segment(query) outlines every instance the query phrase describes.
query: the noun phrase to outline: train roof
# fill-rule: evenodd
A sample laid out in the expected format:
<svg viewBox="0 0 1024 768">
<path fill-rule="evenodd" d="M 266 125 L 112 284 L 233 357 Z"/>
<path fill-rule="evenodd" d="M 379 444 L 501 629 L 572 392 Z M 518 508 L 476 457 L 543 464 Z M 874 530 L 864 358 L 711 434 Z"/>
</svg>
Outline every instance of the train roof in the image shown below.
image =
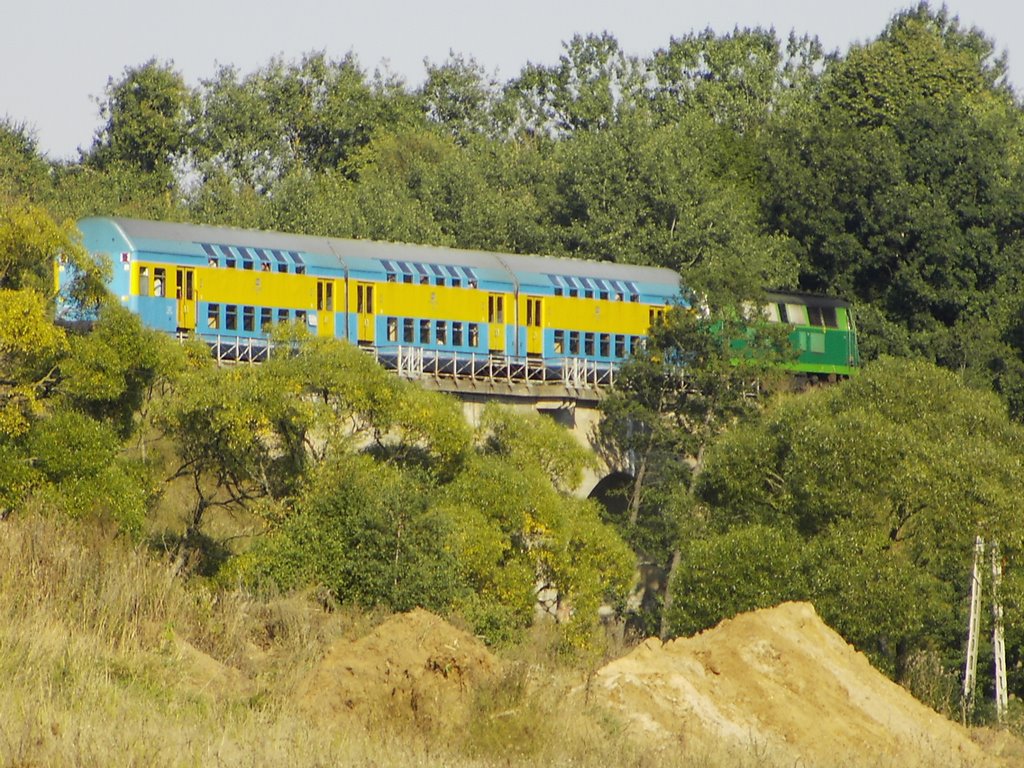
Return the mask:
<svg viewBox="0 0 1024 768">
<path fill-rule="evenodd" d="M 397 271 L 407 264 L 432 264 L 470 268 L 484 280 L 508 281 L 510 272 L 520 285 L 551 287 L 571 287 L 577 284 L 567 278 L 608 281 L 615 291 L 614 280 L 627 287 L 629 283 L 657 287 L 666 294 L 674 295 L 679 293 L 679 276 L 670 269 L 559 257 L 492 253 L 487 251 L 369 240 L 323 237 L 227 227 L 113 217 L 95 217 L 81 220 L 78 226 L 91 235 L 90 245 L 97 245 L 96 240 L 110 236 L 112 251 L 135 250 L 162 253 L 178 252 L 202 256 L 205 246 L 227 246 L 301 253 L 304 262 L 314 267 L 337 268 L 339 264 L 357 269 Z"/>
<path fill-rule="evenodd" d="M 765 291 L 764 297 L 770 301 L 825 307 L 835 307 L 850 308 L 851 304 L 846 300 L 836 297 L 804 292 L 787 290 L 783 291 L 775 290 Z"/>
</svg>

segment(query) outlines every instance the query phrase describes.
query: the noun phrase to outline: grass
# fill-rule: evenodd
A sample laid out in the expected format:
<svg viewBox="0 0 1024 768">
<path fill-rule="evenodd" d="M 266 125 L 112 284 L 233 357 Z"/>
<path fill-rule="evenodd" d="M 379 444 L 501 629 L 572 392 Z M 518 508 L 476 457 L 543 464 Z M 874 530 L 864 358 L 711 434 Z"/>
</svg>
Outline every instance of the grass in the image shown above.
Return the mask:
<svg viewBox="0 0 1024 768">
<path fill-rule="evenodd" d="M 292 692 L 335 640 L 363 636 L 386 616 L 325 606 L 315 595 L 259 596 L 240 591 L 217 591 L 181 575 L 181 564 L 87 526 L 69 527 L 36 514 L 0 522 L 0 765 L 7 766 L 325 766 L 453 766 L 457 768 L 534 765 L 741 768 L 769 765 L 755 748 L 742 755 L 703 754 L 679 748 L 657 750 L 626 738 L 624 724 L 585 699 L 587 670 L 565 664 L 555 649 L 555 636 L 541 628 L 522 645 L 504 652 L 505 674 L 474 690 L 465 719 L 423 721 L 397 710 L 375 720 L 328 727 L 310 722 L 293 703 Z"/>
</svg>

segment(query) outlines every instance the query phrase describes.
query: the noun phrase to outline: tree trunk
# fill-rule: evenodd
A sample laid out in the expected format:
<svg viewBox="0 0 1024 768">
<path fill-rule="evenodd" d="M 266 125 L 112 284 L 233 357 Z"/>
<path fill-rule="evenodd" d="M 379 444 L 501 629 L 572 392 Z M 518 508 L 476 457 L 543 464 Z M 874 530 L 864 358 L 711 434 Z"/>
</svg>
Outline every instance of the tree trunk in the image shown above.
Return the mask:
<svg viewBox="0 0 1024 768">
<path fill-rule="evenodd" d="M 668 636 L 668 616 L 673 603 L 673 580 L 681 559 L 681 548 L 677 545 L 673 551 L 672 557 L 666 580 L 660 625 L 659 636 L 662 641 L 666 640 Z"/>
</svg>

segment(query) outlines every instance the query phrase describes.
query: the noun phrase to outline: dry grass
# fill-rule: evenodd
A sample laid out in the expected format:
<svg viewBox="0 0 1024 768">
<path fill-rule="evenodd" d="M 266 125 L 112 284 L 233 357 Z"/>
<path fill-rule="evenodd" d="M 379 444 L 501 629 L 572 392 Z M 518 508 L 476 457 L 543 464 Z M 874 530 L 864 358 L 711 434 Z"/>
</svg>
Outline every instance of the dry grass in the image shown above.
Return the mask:
<svg viewBox="0 0 1024 768">
<path fill-rule="evenodd" d="M 69 528 L 37 515 L 0 523 L 0 766 L 381 766 L 595 766 L 626 765 L 653 768 L 673 766 L 740 767 L 768 765 L 754 749 L 743 755 L 693 754 L 683 745 L 657 751 L 626 739 L 623 724 L 586 701 L 587 670 L 564 665 L 554 650 L 555 637 L 541 629 L 525 645 L 506 654 L 509 673 L 476 691 L 467 721 L 425 724 L 400 714 L 360 726 L 326 728 L 313 726 L 293 704 L 292 692 L 334 640 L 364 635 L 384 616 L 340 610 L 324 611 L 322 602 L 303 595 L 259 598 L 241 591 L 215 591 L 179 576 L 179 565 L 90 528 Z"/>
</svg>

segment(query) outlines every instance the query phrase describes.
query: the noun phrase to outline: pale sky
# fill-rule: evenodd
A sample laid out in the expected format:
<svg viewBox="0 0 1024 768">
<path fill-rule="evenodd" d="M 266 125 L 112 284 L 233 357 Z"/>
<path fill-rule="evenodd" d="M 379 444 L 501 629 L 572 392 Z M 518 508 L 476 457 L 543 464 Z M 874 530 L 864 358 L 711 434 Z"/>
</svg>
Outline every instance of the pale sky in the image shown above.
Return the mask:
<svg viewBox="0 0 1024 768">
<path fill-rule="evenodd" d="M 384 65 L 414 86 L 423 80 L 425 59 L 441 64 L 451 51 L 474 59 L 501 82 L 515 77 L 527 62 L 556 65 L 565 43 L 577 34 L 610 32 L 628 54 L 646 56 L 675 38 L 708 27 L 721 34 L 738 27 L 774 27 L 781 40 L 791 32 L 816 34 L 829 51 L 877 37 L 895 12 L 915 4 L 910 0 L 709 0 L 512 0 L 494 4 L 485 0 L 278 0 L 47 0 L 14 0 L 3 12 L 4 27 L 0 41 L 0 114 L 35 130 L 41 149 L 53 158 L 77 158 L 77 148 L 87 148 L 100 124 L 97 102 L 110 78 L 120 79 L 126 68 L 140 65 L 152 58 L 173 64 L 191 86 L 214 75 L 220 65 L 233 65 L 244 75 L 264 66 L 274 55 L 296 63 L 306 52 L 321 51 L 338 60 L 351 50 L 368 73 Z M 1024 4 L 1016 0 L 951 0 L 946 5 L 965 27 L 977 26 L 1009 56 L 1010 80 L 1019 92 L 1024 91 Z"/>
</svg>

